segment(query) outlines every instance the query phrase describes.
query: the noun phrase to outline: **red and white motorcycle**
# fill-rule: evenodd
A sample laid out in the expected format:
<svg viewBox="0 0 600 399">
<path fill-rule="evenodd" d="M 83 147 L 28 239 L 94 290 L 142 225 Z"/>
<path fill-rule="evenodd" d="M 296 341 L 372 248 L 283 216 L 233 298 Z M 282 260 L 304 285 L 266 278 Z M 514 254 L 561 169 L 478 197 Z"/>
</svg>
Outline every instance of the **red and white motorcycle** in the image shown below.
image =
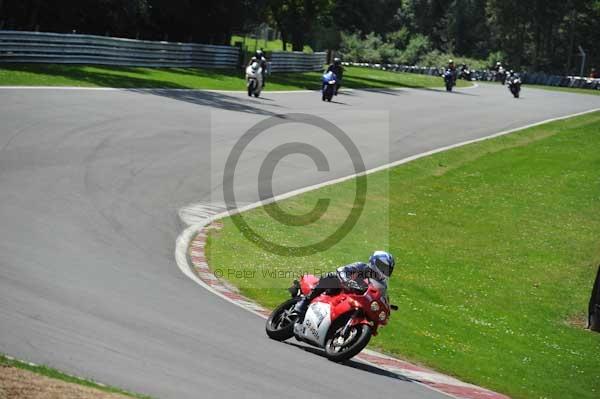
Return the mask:
<svg viewBox="0 0 600 399">
<path fill-rule="evenodd" d="M 349 359 L 356 355 L 366 347 L 372 335 L 376 335 L 379 327 L 387 324 L 391 310 L 397 310 L 397 306 L 389 304 L 386 287 L 375 279 L 365 279 L 358 287 L 352 288 L 346 287 L 335 295 L 322 294 L 313 300 L 307 309 L 303 322 L 299 323 L 293 311 L 296 304 L 302 297 L 308 295 L 318 282 L 318 278 L 312 275 L 305 275 L 289 289 L 292 298 L 283 303 L 272 312 L 266 323 L 266 332 L 269 337 L 279 341 L 283 341 L 295 336 L 299 340 L 324 349 L 326 357 L 332 361 L 339 362 Z"/>
</svg>

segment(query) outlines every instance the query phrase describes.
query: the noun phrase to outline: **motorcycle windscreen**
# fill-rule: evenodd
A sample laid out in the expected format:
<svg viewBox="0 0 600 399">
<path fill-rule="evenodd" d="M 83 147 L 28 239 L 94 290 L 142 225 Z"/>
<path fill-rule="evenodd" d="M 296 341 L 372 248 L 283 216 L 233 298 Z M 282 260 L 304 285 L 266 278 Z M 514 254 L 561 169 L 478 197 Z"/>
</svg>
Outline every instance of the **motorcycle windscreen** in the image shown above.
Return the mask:
<svg viewBox="0 0 600 399">
<path fill-rule="evenodd" d="M 306 313 L 299 335 L 300 335 L 307 340 L 316 344 L 321 347 L 324 346 L 326 336 L 331 324 L 330 310 L 331 308 L 329 304 L 317 302 L 310 305 Z"/>
</svg>

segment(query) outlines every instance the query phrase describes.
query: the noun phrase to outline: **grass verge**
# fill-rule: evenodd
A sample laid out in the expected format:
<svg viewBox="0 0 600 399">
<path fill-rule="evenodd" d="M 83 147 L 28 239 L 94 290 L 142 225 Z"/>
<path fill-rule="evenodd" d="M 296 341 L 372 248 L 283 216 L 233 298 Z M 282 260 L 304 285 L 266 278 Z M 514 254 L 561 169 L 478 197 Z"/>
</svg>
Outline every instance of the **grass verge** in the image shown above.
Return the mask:
<svg viewBox="0 0 600 399">
<path fill-rule="evenodd" d="M 589 89 L 577 88 L 563 87 L 559 87 L 539 85 L 527 85 L 527 87 L 552 91 L 567 92 L 572 93 L 592 95 L 600 95 L 600 90 Z"/>
<path fill-rule="evenodd" d="M 518 398 L 596 399 L 600 394 L 600 336 L 583 329 L 587 306 L 600 255 L 600 112 L 526 129 L 520 132 L 454 149 L 368 176 L 367 204 L 355 228 L 334 247 L 313 256 L 293 258 L 268 253 L 245 239 L 229 217 L 223 220 L 224 229 L 210 233 L 207 248 L 208 261 L 248 296 L 271 308 L 288 296 L 286 289 L 294 273 L 333 270 L 338 265 L 367 258 L 373 249 L 388 249 L 397 256 L 398 268 L 390 283 L 390 297 L 401 308 L 370 346 L 421 364 Z M 261 207 L 243 214 L 246 222 L 269 240 L 286 245 L 305 245 L 321 238 L 339 226 L 352 206 L 355 181 L 349 181 L 281 201 L 278 205 L 290 213 L 301 214 L 311 209 L 319 198 L 331 199 L 331 209 L 313 225 L 290 228 L 276 222 Z"/>
<path fill-rule="evenodd" d="M 245 90 L 245 83 L 241 71 L 231 70 L 191 68 L 155 68 L 52 64 L 0 64 L 0 86 L 69 86 L 92 87 L 196 89 L 229 90 Z M 350 88 L 384 88 L 403 87 L 418 88 L 443 87 L 442 79 L 417 74 L 397 73 L 360 68 L 348 68 L 343 85 Z M 320 89 L 321 72 L 305 72 L 303 73 L 278 73 L 268 77 L 266 91 L 314 89 Z M 466 85 L 463 81 L 460 85 Z"/>
<path fill-rule="evenodd" d="M 523 87 L 524 91 L 528 88 L 541 89 L 551 91 L 555 91 L 573 93 L 579 94 L 596 95 L 600 95 L 600 90 L 587 89 L 579 88 L 561 87 L 551 86 L 532 84 L 524 84 Z M 490 84 L 494 84 L 498 85 L 501 83 L 484 81 L 479 81 L 476 83 Z"/>
<path fill-rule="evenodd" d="M 0 367 L 7 366 L 25 370 L 54 379 L 95 389 L 105 392 L 118 394 L 141 399 L 148 399 L 152 398 L 149 396 L 128 392 L 120 389 L 95 382 L 91 380 L 84 379 L 66 374 L 49 367 L 41 365 L 36 365 L 26 362 L 20 361 L 0 354 Z"/>
</svg>

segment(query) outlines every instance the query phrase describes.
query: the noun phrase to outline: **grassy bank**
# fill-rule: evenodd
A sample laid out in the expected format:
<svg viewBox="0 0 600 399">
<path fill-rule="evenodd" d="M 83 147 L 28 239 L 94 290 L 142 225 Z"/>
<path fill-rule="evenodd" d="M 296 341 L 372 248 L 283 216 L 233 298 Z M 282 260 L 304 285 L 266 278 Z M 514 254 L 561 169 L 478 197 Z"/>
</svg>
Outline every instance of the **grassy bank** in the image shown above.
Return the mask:
<svg viewBox="0 0 600 399">
<path fill-rule="evenodd" d="M 526 85 L 528 87 L 553 91 L 565 92 L 581 94 L 594 95 L 600 95 L 600 90 L 586 89 L 581 88 L 559 87 L 552 86 L 536 85 Z"/>
<path fill-rule="evenodd" d="M 527 88 L 541 89 L 551 91 L 555 91 L 573 93 L 579 94 L 596 95 L 600 95 L 600 90 L 577 88 L 563 87 L 551 86 L 532 84 L 524 84 L 522 89 L 526 92 Z M 495 85 L 500 85 L 500 83 L 484 81 L 478 82 L 479 83 Z"/>
<path fill-rule="evenodd" d="M 207 250 L 210 266 L 218 269 L 246 295 L 271 308 L 289 295 L 284 289 L 290 282 L 289 273 L 334 269 L 338 265 L 365 259 L 373 249 L 388 249 L 397 256 L 398 268 L 390 283 L 390 297 L 400 308 L 386 328 L 372 341 L 371 346 L 517 398 L 597 398 L 600 394 L 600 335 L 583 330 L 589 296 L 600 256 L 600 112 L 545 125 L 427 157 L 390 170 L 370 175 L 366 207 L 355 228 L 339 243 L 325 252 L 302 258 L 290 258 L 266 252 L 247 241 L 229 219 L 224 219 L 224 228 L 210 235 Z M 247 223 L 273 242 L 296 246 L 314 242 L 337 228 L 352 206 L 355 181 L 348 181 L 283 201 L 279 205 L 291 213 L 302 214 L 311 209 L 319 198 L 331 198 L 331 211 L 313 225 L 289 228 L 275 221 L 261 208 L 243 214 Z"/>
<path fill-rule="evenodd" d="M 93 389 L 86 392 L 86 396 L 92 398 L 105 396 L 95 394 L 93 390 L 136 398 L 143 399 L 150 399 L 149 396 L 131 393 L 120 389 L 97 383 L 93 381 L 72 376 L 61 372 L 55 369 L 41 365 L 36 365 L 0 355 L 0 373 L 2 367 L 9 367 L 22 370 L 26 370 L 34 373 L 70 384 L 78 385 Z M 43 384 L 48 384 L 48 393 L 52 390 L 57 397 L 80 397 L 81 392 L 77 391 L 76 394 L 72 394 L 67 385 L 60 387 L 54 385 L 50 388 L 49 381 L 38 382 L 38 389 L 44 389 Z M 0 384 L 0 391 L 2 391 L 2 384 Z"/>
<path fill-rule="evenodd" d="M 150 68 L 49 64 L 0 64 L 0 86 L 70 86 L 93 87 L 198 89 L 227 90 L 245 90 L 245 84 L 241 70 L 230 70 L 191 68 Z M 359 68 L 348 68 L 344 81 L 345 87 L 356 88 L 380 88 L 403 87 L 421 88 L 442 87 L 443 83 L 440 78 L 404 73 L 396 73 Z M 321 72 L 305 72 L 303 73 L 280 73 L 269 76 L 266 91 L 313 89 L 317 90 L 320 86 Z"/>
<path fill-rule="evenodd" d="M 233 35 L 231 39 L 231 45 L 234 46 L 238 42 L 243 43 L 249 51 L 255 51 L 259 49 L 266 51 L 292 51 L 292 43 L 286 43 L 286 49 L 284 50 L 282 41 L 279 39 L 273 40 L 257 39 L 249 37 L 244 37 L 236 35 Z M 308 53 L 312 53 L 313 51 L 311 47 L 305 44 L 303 51 Z"/>
</svg>

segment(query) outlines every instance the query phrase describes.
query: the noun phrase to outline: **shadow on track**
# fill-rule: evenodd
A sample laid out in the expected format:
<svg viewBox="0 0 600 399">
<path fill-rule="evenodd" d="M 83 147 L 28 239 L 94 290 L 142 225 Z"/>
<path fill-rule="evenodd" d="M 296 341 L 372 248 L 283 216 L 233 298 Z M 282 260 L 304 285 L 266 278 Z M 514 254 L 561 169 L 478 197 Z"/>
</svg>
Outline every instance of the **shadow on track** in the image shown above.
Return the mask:
<svg viewBox="0 0 600 399">
<path fill-rule="evenodd" d="M 339 364 L 344 366 L 374 374 L 398 380 L 406 382 L 412 382 L 412 380 L 399 374 L 391 372 L 381 368 L 371 365 L 350 359 Z M 304 345 L 294 342 L 284 342 L 285 344 L 296 347 L 310 353 L 326 358 L 324 354 L 323 350 L 313 347 Z"/>
<path fill-rule="evenodd" d="M 261 104 L 261 100 L 273 101 L 272 99 L 264 98 L 247 98 L 241 93 L 237 96 L 221 93 L 204 91 L 186 90 L 152 89 L 139 90 L 133 89 L 128 90 L 141 94 L 150 94 L 169 98 L 175 100 L 187 102 L 192 104 L 217 108 L 233 111 L 272 116 L 276 115 L 276 113 L 257 107 Z M 281 108 L 280 105 L 270 103 L 269 107 Z"/>
<path fill-rule="evenodd" d="M 350 104 L 343 102 L 332 100 L 329 102 L 333 104 L 346 105 L 350 105 Z"/>
<path fill-rule="evenodd" d="M 389 95 L 393 96 L 397 96 L 403 94 L 407 94 L 408 92 L 402 89 L 405 89 L 403 88 L 395 88 L 397 89 L 391 88 L 368 88 L 362 90 L 373 93 Z"/>
<path fill-rule="evenodd" d="M 457 89 L 453 89 L 453 91 L 449 92 L 448 92 L 444 89 L 426 88 L 422 90 L 437 92 L 446 93 L 452 95 L 460 95 L 471 96 L 480 97 L 480 95 L 461 91 L 457 91 L 458 89 L 462 89 L 466 87 L 461 87 Z"/>
</svg>

